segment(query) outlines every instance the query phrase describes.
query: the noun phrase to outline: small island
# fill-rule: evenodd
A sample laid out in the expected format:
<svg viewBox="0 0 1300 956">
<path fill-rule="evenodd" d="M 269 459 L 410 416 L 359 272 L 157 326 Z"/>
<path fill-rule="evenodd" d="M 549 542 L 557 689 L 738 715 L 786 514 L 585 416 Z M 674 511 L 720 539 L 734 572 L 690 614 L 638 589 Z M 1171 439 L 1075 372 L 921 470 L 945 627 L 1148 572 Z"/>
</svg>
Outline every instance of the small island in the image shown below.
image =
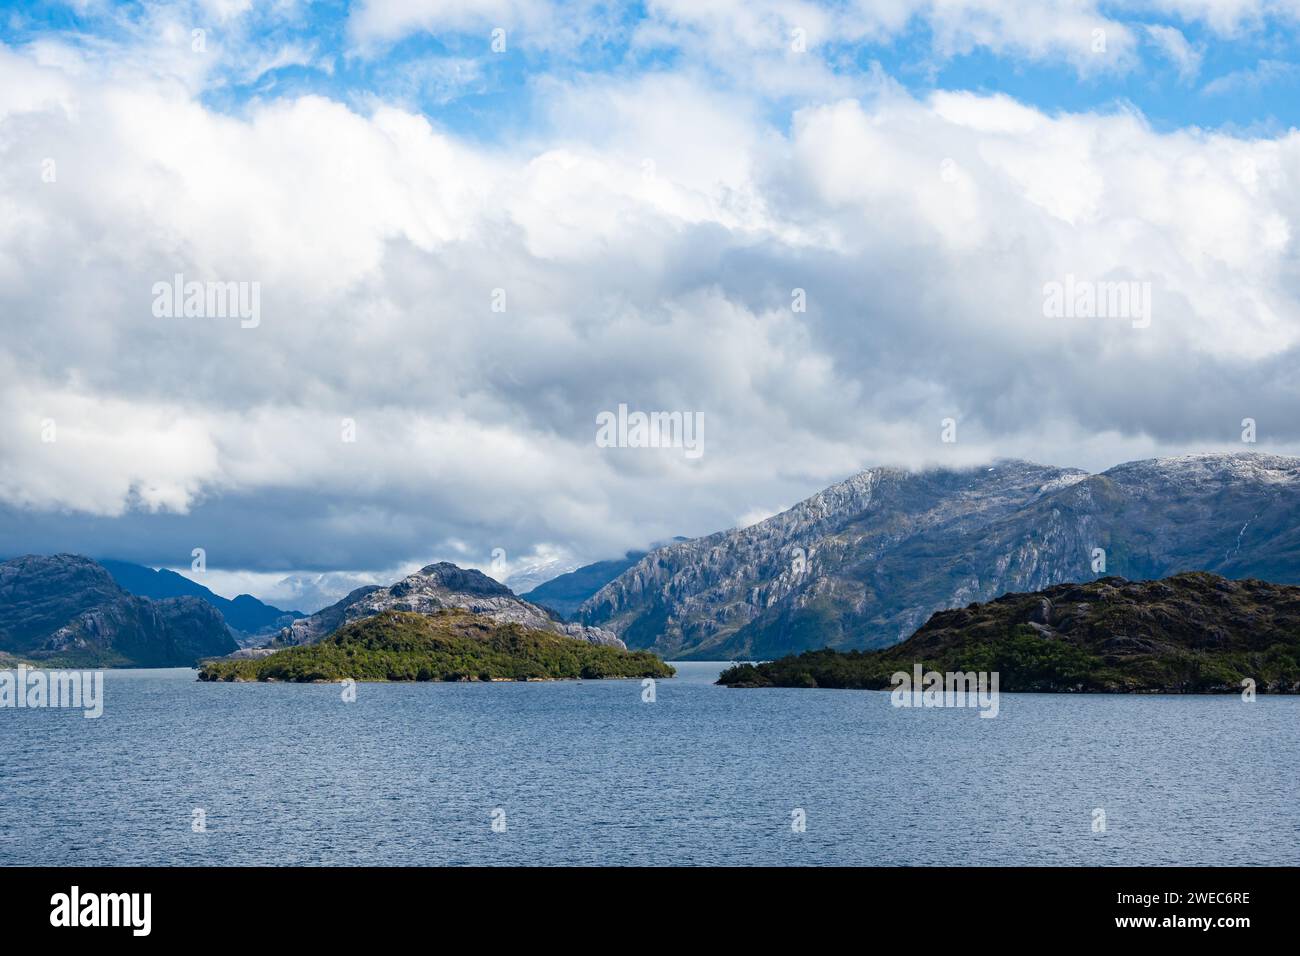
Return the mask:
<svg viewBox="0 0 1300 956">
<path fill-rule="evenodd" d="M 318 643 L 290 648 L 257 658 L 207 660 L 199 670 L 200 681 L 333 682 L 348 678 L 364 681 L 514 681 L 673 677 L 675 670 L 651 653 L 601 645 L 513 623 L 501 623 L 463 610 L 447 610 L 434 614 L 390 611 L 349 623 Z"/>
<path fill-rule="evenodd" d="M 1156 581 L 1131 582 L 1115 576 L 1081 584 L 1063 584 L 1037 592 L 1007 594 L 992 601 L 937 613 L 909 639 L 892 647 L 871 651 L 814 650 L 759 664 L 740 664 L 722 672 L 717 683 L 732 687 L 890 689 L 894 672 L 910 672 L 917 663 L 926 671 L 999 673 L 1002 692 L 1241 693 L 1246 685 L 1261 693 L 1300 693 L 1300 587 L 1250 580 L 1237 581 L 1195 571 Z"/>
</svg>

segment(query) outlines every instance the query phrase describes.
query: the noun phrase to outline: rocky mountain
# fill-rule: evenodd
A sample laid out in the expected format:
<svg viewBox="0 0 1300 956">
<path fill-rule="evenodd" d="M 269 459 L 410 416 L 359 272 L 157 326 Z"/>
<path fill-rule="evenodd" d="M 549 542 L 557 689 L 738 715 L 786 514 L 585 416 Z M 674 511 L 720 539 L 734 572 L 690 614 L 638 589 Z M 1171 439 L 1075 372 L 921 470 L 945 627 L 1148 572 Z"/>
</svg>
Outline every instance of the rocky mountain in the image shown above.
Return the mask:
<svg viewBox="0 0 1300 956">
<path fill-rule="evenodd" d="M 25 556 L 0 563 L 0 651 L 38 662 L 70 666 L 190 666 L 203 657 L 228 654 L 238 648 L 217 609 L 201 599 L 188 596 L 155 601 L 126 593 L 100 564 L 78 555 L 61 554 L 52 556 Z"/>
<path fill-rule="evenodd" d="M 613 633 L 601 628 L 559 621 L 544 609 L 518 597 L 505 586 L 476 570 L 460 568 L 452 563 L 443 562 L 427 566 L 388 587 L 363 586 L 335 604 L 284 628 L 274 642 L 276 646 L 314 644 L 345 625 L 387 611 L 400 611 L 431 615 L 445 609 L 462 609 L 503 624 L 510 623 L 579 639 L 594 644 L 624 648 L 623 642 Z"/>
<path fill-rule="evenodd" d="M 936 613 L 907 641 L 884 650 L 863 652 L 813 651 L 757 665 L 743 664 L 724 673 L 718 682 L 733 686 L 766 686 L 888 688 L 895 672 L 913 673 L 914 665 L 941 673 L 997 672 L 1002 691 L 1077 692 L 1241 693 L 1248 679 L 1260 693 L 1300 693 L 1300 587 L 1253 580 L 1235 581 L 1203 572 L 1189 572 L 1158 581 L 1132 582 L 1115 576 L 1081 584 L 1062 584 L 1034 593 L 1004 595 L 993 601 Z"/>
<path fill-rule="evenodd" d="M 1115 574 L 1139 581 L 1202 569 L 1231 578 L 1255 577 L 1282 583 L 1300 583 L 1300 459 L 1251 453 L 1201 455 L 1133 462 L 1096 474 L 1011 460 L 977 468 L 921 471 L 879 468 L 856 475 L 763 522 L 654 550 L 583 603 L 576 618 L 617 632 L 630 647 L 651 649 L 667 659 L 771 658 L 818 647 L 865 648 L 888 646 L 907 637 L 936 611 L 996 597 Z"/>
<path fill-rule="evenodd" d="M 216 594 L 206 587 L 166 568 L 157 569 L 112 559 L 100 559 L 98 563 L 106 569 L 120 586 L 131 594 L 156 600 L 174 597 L 189 596 L 200 598 L 218 610 L 240 644 L 256 643 L 257 639 L 272 636 L 294 620 L 305 616 L 301 612 L 281 610 L 244 593 L 230 600 Z"/>
</svg>

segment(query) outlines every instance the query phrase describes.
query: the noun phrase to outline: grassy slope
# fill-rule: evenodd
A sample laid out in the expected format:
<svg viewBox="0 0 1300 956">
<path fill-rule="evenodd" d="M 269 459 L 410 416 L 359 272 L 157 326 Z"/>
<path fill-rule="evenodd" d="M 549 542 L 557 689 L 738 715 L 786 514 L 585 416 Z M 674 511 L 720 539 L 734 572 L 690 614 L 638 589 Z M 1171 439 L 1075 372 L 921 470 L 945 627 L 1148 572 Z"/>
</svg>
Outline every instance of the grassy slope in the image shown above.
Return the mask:
<svg viewBox="0 0 1300 956">
<path fill-rule="evenodd" d="M 988 603 L 937 613 L 907 641 L 885 650 L 857 652 L 813 651 L 758 665 L 740 665 L 722 673 L 718 683 L 746 687 L 779 686 L 883 689 L 889 687 L 891 674 L 920 662 L 927 671 L 998 671 L 1002 691 L 1241 692 L 1243 678 L 1254 679 L 1260 692 L 1300 693 L 1300 588 L 1257 581 L 1231 581 L 1206 573 L 1187 573 L 1159 581 L 1129 582 L 1113 577 L 1080 585 L 1065 584 L 1031 594 L 1009 594 Z"/>
<path fill-rule="evenodd" d="M 205 662 L 200 671 L 199 680 L 272 680 L 302 682 L 343 680 L 430 681 L 672 677 L 673 669 L 648 652 L 628 652 L 514 624 L 500 624 L 464 611 L 447 611 L 435 616 L 393 611 L 349 624 L 318 644 L 287 649 L 257 660 L 216 660 Z"/>
</svg>

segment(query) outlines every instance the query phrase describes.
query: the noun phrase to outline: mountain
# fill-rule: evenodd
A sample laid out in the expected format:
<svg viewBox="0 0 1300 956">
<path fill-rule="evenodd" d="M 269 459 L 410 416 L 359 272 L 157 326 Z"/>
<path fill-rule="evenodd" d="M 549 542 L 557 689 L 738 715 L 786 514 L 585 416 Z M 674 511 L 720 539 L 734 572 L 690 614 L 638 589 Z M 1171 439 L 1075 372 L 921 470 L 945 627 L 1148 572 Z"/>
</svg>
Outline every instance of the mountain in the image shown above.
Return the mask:
<svg viewBox="0 0 1300 956">
<path fill-rule="evenodd" d="M 522 595 L 525 599 L 570 618 L 577 612 L 582 603 L 649 553 L 646 549 L 627 551 L 625 558 L 596 562 L 557 576 Z M 690 540 L 680 535 L 670 540 L 674 543 Z M 658 548 L 669 542 L 656 542 L 651 549 Z"/>
<path fill-rule="evenodd" d="M 1253 577 L 1284 583 L 1300 583 L 1300 459 L 1251 453 L 1188 456 L 1132 462 L 1098 474 L 1006 460 L 989 467 L 919 471 L 877 468 L 849 478 L 758 524 L 660 548 L 647 555 L 582 604 L 576 619 L 617 632 L 630 647 L 652 649 L 667 659 L 773 658 L 811 648 L 882 648 L 910 636 L 933 612 L 999 596 L 1113 574 L 1136 580 L 1160 578 L 1185 570 L 1207 570 L 1231 578 Z M 1092 571 L 1093 551 L 1105 551 L 1105 567 Z"/>
<path fill-rule="evenodd" d="M 61 554 L 52 556 L 24 556 L 0 563 L 0 650 L 27 659 L 57 666 L 191 666 L 201 657 L 226 654 L 238 648 L 218 611 L 200 598 L 185 596 L 156 601 L 128 594 L 100 564 L 78 555 Z"/>
<path fill-rule="evenodd" d="M 997 672 L 1002 691 L 1078 692 L 1240 693 L 1247 678 L 1264 693 L 1300 693 L 1300 587 L 1249 580 L 1235 581 L 1203 572 L 1189 572 L 1158 581 L 1130 582 L 1115 576 L 1081 584 L 1062 584 L 1035 593 L 1003 595 L 994 601 L 936 613 L 907 641 L 884 650 L 860 652 L 812 651 L 755 666 L 744 663 L 721 674 L 718 683 L 741 687 L 766 686 L 888 688 L 894 672 L 912 673 L 914 665 L 941 673 Z"/>
<path fill-rule="evenodd" d="M 307 615 L 336 602 L 359 587 L 378 584 L 369 574 L 345 571 L 297 574 L 281 578 L 274 586 L 276 593 L 287 595 L 283 601 L 299 608 L 307 608 Z"/>
<path fill-rule="evenodd" d="M 288 648 L 258 659 L 207 661 L 200 672 L 200 680 L 335 681 L 345 678 L 388 681 L 478 681 L 671 677 L 675 671 L 648 652 L 630 652 L 621 647 L 597 644 L 516 623 L 504 623 L 454 608 L 429 613 L 390 611 L 355 620 L 316 644 Z"/>
<path fill-rule="evenodd" d="M 218 595 L 204 586 L 168 569 L 156 569 L 112 559 L 100 559 L 98 563 L 105 568 L 122 588 L 134 595 L 155 599 L 188 596 L 200 598 L 220 611 L 226 623 L 236 634 L 237 638 L 249 639 L 274 633 L 294 620 L 306 616 L 297 611 L 287 611 L 268 605 L 249 595 L 242 594 L 230 599 Z"/>
<path fill-rule="evenodd" d="M 583 602 L 648 554 L 646 551 L 629 551 L 624 558 L 593 563 L 558 576 L 522 595 L 524 599 L 543 607 L 551 609 L 567 617 L 573 615 Z"/>
<path fill-rule="evenodd" d="M 569 559 L 549 554 L 523 559 L 510 563 L 508 574 L 498 579 L 518 595 L 530 591 L 559 576 L 576 570 L 580 567 Z"/>
<path fill-rule="evenodd" d="M 505 586 L 476 570 L 462 569 L 452 563 L 443 562 L 427 566 L 388 587 L 369 586 L 356 589 L 341 601 L 284 628 L 274 642 L 277 646 L 310 644 L 318 642 L 346 624 L 387 611 L 398 611 L 431 614 L 450 608 L 466 610 L 500 623 L 514 623 L 532 629 L 552 632 L 596 644 L 624 648 L 623 642 L 613 633 L 599 628 L 557 621 L 544 609 L 519 598 Z"/>
</svg>

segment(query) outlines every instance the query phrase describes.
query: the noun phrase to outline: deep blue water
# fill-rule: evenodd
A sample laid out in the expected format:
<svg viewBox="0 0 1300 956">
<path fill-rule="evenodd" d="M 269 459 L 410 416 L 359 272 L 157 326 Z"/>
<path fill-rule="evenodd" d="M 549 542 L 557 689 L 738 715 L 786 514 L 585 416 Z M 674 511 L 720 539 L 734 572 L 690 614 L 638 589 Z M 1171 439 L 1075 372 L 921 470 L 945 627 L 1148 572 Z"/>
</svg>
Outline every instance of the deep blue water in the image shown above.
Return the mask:
<svg viewBox="0 0 1300 956">
<path fill-rule="evenodd" d="M 710 684 L 721 665 L 681 664 L 678 678 L 659 682 L 656 703 L 642 703 L 640 682 L 359 685 L 356 703 L 344 703 L 337 685 L 200 684 L 189 670 L 107 672 L 104 717 L 86 721 L 78 711 L 0 709 L 0 864 L 1300 864 L 1300 699 L 1260 697 L 1249 705 L 1234 697 L 1002 695 L 999 717 L 982 720 L 974 710 L 894 709 L 886 692 L 730 690 Z M 206 810 L 207 833 L 191 832 L 193 809 Z M 1107 831 L 1093 833 L 1093 808 L 1105 809 Z M 806 813 L 806 832 L 790 828 L 795 808 Z M 505 832 L 490 826 L 495 808 L 505 811 Z"/>
</svg>

